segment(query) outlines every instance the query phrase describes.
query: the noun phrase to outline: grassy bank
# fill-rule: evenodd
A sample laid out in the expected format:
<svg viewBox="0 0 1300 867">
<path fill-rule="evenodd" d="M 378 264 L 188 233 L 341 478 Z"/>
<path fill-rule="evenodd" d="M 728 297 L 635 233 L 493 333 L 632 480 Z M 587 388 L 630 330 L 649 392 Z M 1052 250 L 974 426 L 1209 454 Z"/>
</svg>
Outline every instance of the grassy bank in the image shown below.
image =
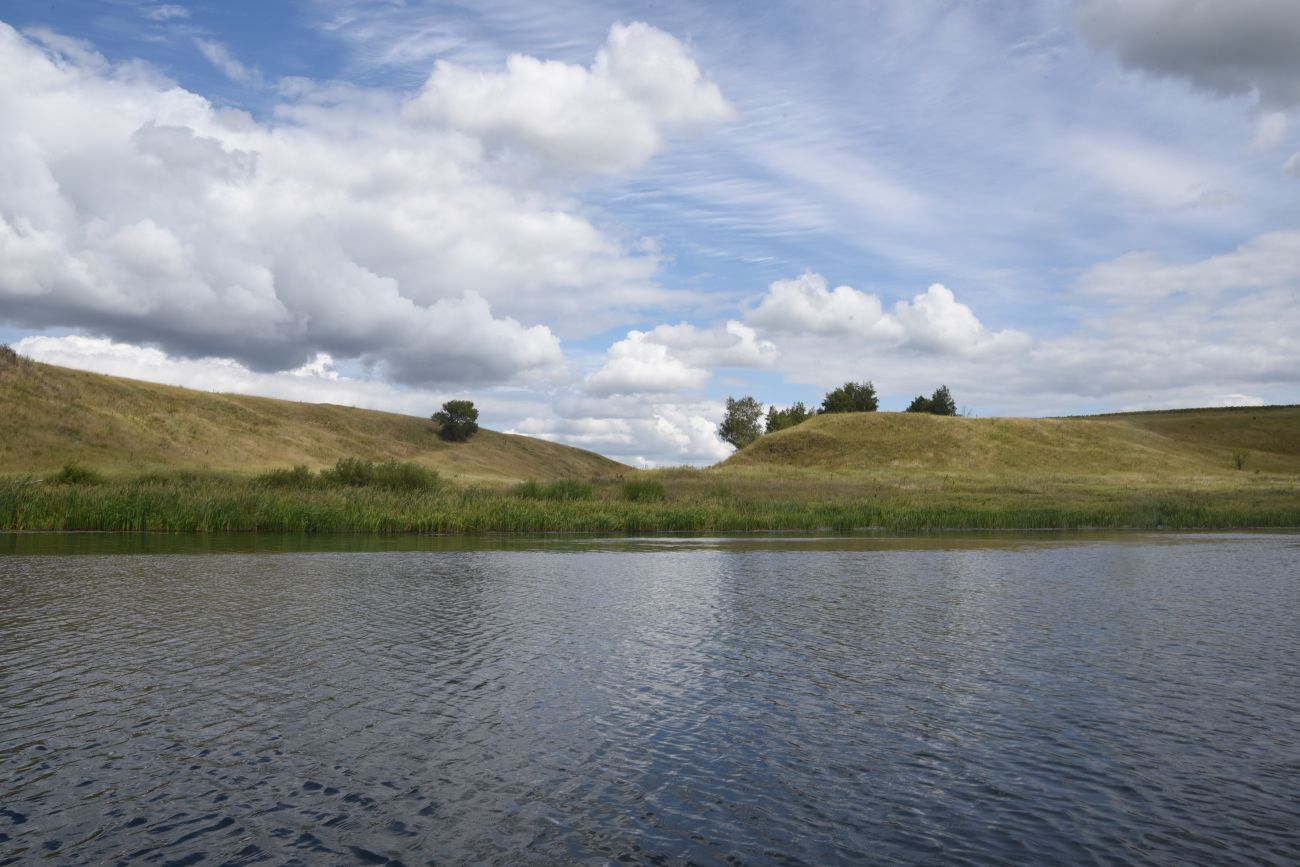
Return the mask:
<svg viewBox="0 0 1300 867">
<path fill-rule="evenodd" d="M 1168 480 L 1134 477 L 1104 481 L 1082 477 L 954 477 L 941 474 L 812 481 L 721 474 L 716 471 L 677 469 L 638 474 L 631 480 L 571 480 L 500 487 L 467 487 L 443 481 L 415 489 L 331 481 L 320 476 L 285 481 L 193 472 L 72 481 L 9 478 L 0 482 L 0 529 L 207 532 L 350 532 L 467 534 L 564 531 L 602 533 L 813 531 L 971 529 L 1035 529 L 1120 528 L 1220 529 L 1300 526 L 1300 502 L 1294 478 L 1247 474 L 1229 478 Z"/>
</svg>

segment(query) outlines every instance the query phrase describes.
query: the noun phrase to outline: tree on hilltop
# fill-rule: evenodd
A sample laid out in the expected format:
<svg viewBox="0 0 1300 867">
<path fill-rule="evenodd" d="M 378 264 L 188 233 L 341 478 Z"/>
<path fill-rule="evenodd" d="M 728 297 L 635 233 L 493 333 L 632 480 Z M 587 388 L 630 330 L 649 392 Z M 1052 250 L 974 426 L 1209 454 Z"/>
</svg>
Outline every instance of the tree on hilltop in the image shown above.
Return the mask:
<svg viewBox="0 0 1300 867">
<path fill-rule="evenodd" d="M 948 416 L 954 416 L 958 414 L 956 405 L 946 385 L 940 387 L 928 398 L 921 396 L 915 398 L 905 411 L 913 413 L 924 413 Z"/>
<path fill-rule="evenodd" d="M 779 409 L 774 405 L 769 408 L 766 419 L 765 433 L 770 434 L 774 432 L 795 426 L 810 418 L 814 413 L 806 408 L 802 402 L 797 402 L 786 410 Z"/>
<path fill-rule="evenodd" d="M 958 414 L 955 402 L 946 385 L 941 385 L 933 394 L 930 399 L 930 412 L 937 415 L 954 416 Z"/>
<path fill-rule="evenodd" d="M 762 406 L 751 395 L 737 400 L 730 397 L 726 398 L 726 413 L 718 429 L 719 437 L 739 450 L 752 442 L 762 434 L 759 423 L 762 413 Z"/>
<path fill-rule="evenodd" d="M 445 440 L 455 442 L 465 442 L 478 430 L 477 420 L 479 413 L 471 400 L 449 400 L 443 404 L 442 410 L 433 414 L 431 418 L 440 425 L 439 436 Z"/>
<path fill-rule="evenodd" d="M 849 382 L 825 395 L 821 408 L 821 413 L 838 413 L 871 412 L 878 410 L 878 400 L 873 384 L 869 381 L 861 383 Z"/>
</svg>

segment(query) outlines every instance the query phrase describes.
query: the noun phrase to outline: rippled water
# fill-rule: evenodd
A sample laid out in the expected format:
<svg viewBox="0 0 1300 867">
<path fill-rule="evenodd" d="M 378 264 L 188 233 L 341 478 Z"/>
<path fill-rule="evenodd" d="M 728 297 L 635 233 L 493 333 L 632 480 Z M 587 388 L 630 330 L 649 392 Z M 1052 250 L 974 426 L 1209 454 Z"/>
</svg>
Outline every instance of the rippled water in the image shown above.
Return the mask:
<svg viewBox="0 0 1300 867">
<path fill-rule="evenodd" d="M 109 537 L 6 537 L 0 545 L 0 659 L 0 863 L 607 863 L 1293 863 L 1300 859 L 1300 536 L 1243 535 L 1038 539 L 550 542 L 407 544 L 415 550 L 180 553 L 189 542 L 131 543 L 133 554 Z"/>
</svg>

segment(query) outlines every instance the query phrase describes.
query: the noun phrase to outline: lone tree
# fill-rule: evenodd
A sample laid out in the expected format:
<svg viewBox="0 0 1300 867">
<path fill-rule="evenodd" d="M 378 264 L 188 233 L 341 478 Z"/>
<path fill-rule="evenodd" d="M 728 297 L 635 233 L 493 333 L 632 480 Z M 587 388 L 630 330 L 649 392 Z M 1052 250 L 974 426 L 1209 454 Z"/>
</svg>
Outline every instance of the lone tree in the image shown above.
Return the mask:
<svg viewBox="0 0 1300 867">
<path fill-rule="evenodd" d="M 760 420 L 762 413 L 762 406 L 751 395 L 740 399 L 726 398 L 726 415 L 718 428 L 719 437 L 739 450 L 752 442 L 761 435 Z"/>
<path fill-rule="evenodd" d="M 770 434 L 799 424 L 811 417 L 814 413 L 807 409 L 802 402 L 797 402 L 787 409 L 781 410 L 774 405 L 769 408 L 766 418 L 766 424 L 765 433 Z"/>
<path fill-rule="evenodd" d="M 849 382 L 825 395 L 821 408 L 821 413 L 837 413 L 870 412 L 877 411 L 878 401 L 873 384 L 869 381 L 862 383 Z"/>
<path fill-rule="evenodd" d="M 479 414 L 472 401 L 464 400 L 449 400 L 443 404 L 442 410 L 433 414 L 431 418 L 440 425 L 440 437 L 445 440 L 455 442 L 463 442 L 469 439 L 478 429 L 477 419 Z"/>
<path fill-rule="evenodd" d="M 954 416 L 958 415 L 956 404 L 945 384 L 937 389 L 930 398 L 919 396 L 915 398 L 905 411 L 915 413 L 925 413 L 948 416 Z"/>
</svg>

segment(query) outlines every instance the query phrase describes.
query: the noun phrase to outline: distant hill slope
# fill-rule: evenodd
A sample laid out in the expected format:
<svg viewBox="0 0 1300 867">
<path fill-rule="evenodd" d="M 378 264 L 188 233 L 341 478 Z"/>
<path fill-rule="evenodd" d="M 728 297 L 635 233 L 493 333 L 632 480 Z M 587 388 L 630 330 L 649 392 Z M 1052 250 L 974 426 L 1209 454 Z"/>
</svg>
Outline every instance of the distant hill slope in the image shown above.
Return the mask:
<svg viewBox="0 0 1300 867">
<path fill-rule="evenodd" d="M 58 468 L 70 459 L 104 469 L 176 466 L 250 471 L 301 464 L 327 466 L 344 457 L 409 460 L 467 480 L 505 481 L 526 479 L 587 478 L 621 473 L 631 468 L 594 453 L 533 438 L 481 429 L 468 443 L 443 443 L 429 419 L 327 404 L 309 404 L 265 398 L 204 392 L 74 370 L 28 361 L 0 347 L 0 473 L 39 472 Z"/>
<path fill-rule="evenodd" d="M 1234 452 L 1244 452 L 1246 470 L 1300 475 L 1300 406 L 1276 407 L 1189 410 L 1053 419 L 939 417 L 925 414 L 875 413 L 823 415 L 760 439 L 724 462 L 720 469 L 737 471 L 786 468 L 840 472 L 913 469 L 949 472 L 1104 475 L 1119 473 L 1189 475 L 1235 472 Z"/>
</svg>

